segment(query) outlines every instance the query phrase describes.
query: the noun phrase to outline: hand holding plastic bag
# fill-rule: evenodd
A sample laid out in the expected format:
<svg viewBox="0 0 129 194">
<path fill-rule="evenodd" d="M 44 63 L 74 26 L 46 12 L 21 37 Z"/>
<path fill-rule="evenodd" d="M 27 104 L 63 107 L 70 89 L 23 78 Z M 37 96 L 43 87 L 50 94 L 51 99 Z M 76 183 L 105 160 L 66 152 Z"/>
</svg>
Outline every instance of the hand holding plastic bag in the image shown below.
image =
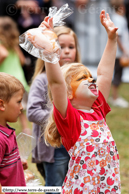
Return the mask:
<svg viewBox="0 0 129 194">
<path fill-rule="evenodd" d="M 33 172 L 29 170 L 25 170 L 24 173 L 26 184 L 27 187 L 34 186 L 38 186 L 42 185 L 42 184 L 39 177 L 36 176 Z"/>
<path fill-rule="evenodd" d="M 46 21 L 44 20 L 38 28 L 31 29 L 26 32 L 19 37 L 19 42 L 21 47 L 34 56 L 43 60 L 47 62 L 56 63 L 59 61 L 60 57 L 60 50 L 61 52 L 60 46 L 57 39 L 57 35 L 52 31 L 53 27 L 51 28 L 48 26 Z M 55 7 L 50 8 L 49 10 L 49 14 L 47 18 L 53 18 L 53 26 L 59 26 L 64 24 L 63 20 L 73 13 L 73 12 L 69 7 L 68 9 L 68 4 L 64 4 L 57 12 L 57 8 Z M 44 25 L 44 21 L 45 23 L 47 25 Z"/>
</svg>

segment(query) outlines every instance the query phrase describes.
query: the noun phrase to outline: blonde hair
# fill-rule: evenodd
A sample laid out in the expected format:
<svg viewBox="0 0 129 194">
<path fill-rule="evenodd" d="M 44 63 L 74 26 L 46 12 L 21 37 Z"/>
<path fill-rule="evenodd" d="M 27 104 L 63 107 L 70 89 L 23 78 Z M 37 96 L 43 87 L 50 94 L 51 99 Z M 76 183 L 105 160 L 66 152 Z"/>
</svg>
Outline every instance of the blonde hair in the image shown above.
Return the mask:
<svg viewBox="0 0 129 194">
<path fill-rule="evenodd" d="M 5 102 L 9 102 L 9 101 L 13 95 L 15 93 L 20 90 L 24 91 L 23 92 L 25 91 L 23 86 L 21 82 L 13 76 L 6 73 L 0 72 L 0 99 L 4 100 Z"/>
<path fill-rule="evenodd" d="M 39 58 L 38 58 L 36 62 L 36 64 L 34 74 L 32 78 L 32 81 L 34 81 L 34 80 L 38 74 L 42 74 L 40 73 L 45 72 L 45 66 L 44 61 Z"/>
<path fill-rule="evenodd" d="M 55 34 L 56 32 L 57 37 L 58 37 L 63 34 L 69 34 L 73 36 L 75 41 L 76 53 L 75 61 L 73 62 L 77 62 L 80 63 L 81 61 L 79 49 L 79 46 L 76 34 L 75 33 L 73 30 L 66 26 L 58 26 L 60 27 L 55 27 L 54 30 Z M 32 78 L 32 82 L 38 74 L 40 74 L 45 71 L 45 65 L 43 60 L 39 59 L 37 59 L 35 69 L 34 74 Z"/>
<path fill-rule="evenodd" d="M 70 95 L 72 91 L 71 84 L 72 77 L 85 69 L 88 75 L 88 77 L 92 77 L 92 76 L 88 68 L 83 65 L 84 64 L 78 63 L 73 63 L 69 64 L 66 64 L 61 67 L 62 72 L 66 83 L 67 91 L 67 95 Z M 61 139 L 61 137 L 56 126 L 56 124 L 54 118 L 53 111 L 52 111 L 48 120 L 48 122 L 46 126 L 44 134 L 45 140 L 47 142 L 52 146 L 55 147 L 60 147 L 62 142 Z M 52 96 L 49 88 L 49 96 L 51 101 L 53 101 Z"/>
<path fill-rule="evenodd" d="M 18 46 L 19 40 L 19 32 L 17 28 L 16 24 L 11 18 L 6 16 L 7 17 L 3 16 L 5 17 L 0 17 L 0 42 L 8 49 L 14 49 L 17 44 Z"/>
</svg>

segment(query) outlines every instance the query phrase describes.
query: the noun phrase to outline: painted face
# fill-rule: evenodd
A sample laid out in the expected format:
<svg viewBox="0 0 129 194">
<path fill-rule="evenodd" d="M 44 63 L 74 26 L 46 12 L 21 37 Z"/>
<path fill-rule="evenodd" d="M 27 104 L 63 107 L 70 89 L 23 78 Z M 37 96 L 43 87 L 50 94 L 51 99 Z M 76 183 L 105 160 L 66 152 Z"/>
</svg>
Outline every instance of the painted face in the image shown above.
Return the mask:
<svg viewBox="0 0 129 194">
<path fill-rule="evenodd" d="M 61 35 L 60 35 L 58 39 L 59 41 L 60 47 L 61 45 L 61 49 L 60 62 L 59 60 L 60 66 L 61 66 L 65 64 L 66 63 L 70 63 L 75 62 L 76 56 L 76 47 L 74 37 L 70 34 L 63 34 Z"/>
<path fill-rule="evenodd" d="M 23 91 L 21 90 L 17 91 L 19 92 L 14 93 L 9 102 L 5 102 L 5 112 L 6 122 L 16 122 L 19 116 L 20 115 L 23 108 L 21 103 L 23 95 Z"/>
<path fill-rule="evenodd" d="M 78 72 L 77 76 L 76 74 L 72 77 L 71 84 L 72 89 L 73 93 L 73 96 L 75 96 L 75 93 L 78 87 L 83 80 L 87 80 L 87 79 L 91 81 L 94 79 L 92 78 L 91 77 L 91 73 L 90 75 L 89 71 L 85 68 L 83 68 L 82 72 L 81 70 L 79 74 Z"/>
<path fill-rule="evenodd" d="M 76 98 L 77 105 L 78 104 L 80 105 L 85 104 L 88 108 L 88 106 L 91 107 L 93 103 L 98 96 L 98 88 L 95 83 L 94 79 L 92 78 L 90 73 L 86 70 L 81 71 L 79 74 L 73 76 L 71 83 L 72 91 L 73 93 L 74 103 Z"/>
<path fill-rule="evenodd" d="M 92 82 L 93 79 L 91 78 L 87 78 L 89 79 L 86 79 L 82 81 L 81 82 L 76 90 L 75 95 L 73 98 L 75 105 L 76 105 L 75 108 L 77 107 L 78 108 L 82 108 L 82 107 L 86 109 L 91 109 L 92 106 L 94 102 L 98 96 L 98 90 L 95 83 Z"/>
</svg>

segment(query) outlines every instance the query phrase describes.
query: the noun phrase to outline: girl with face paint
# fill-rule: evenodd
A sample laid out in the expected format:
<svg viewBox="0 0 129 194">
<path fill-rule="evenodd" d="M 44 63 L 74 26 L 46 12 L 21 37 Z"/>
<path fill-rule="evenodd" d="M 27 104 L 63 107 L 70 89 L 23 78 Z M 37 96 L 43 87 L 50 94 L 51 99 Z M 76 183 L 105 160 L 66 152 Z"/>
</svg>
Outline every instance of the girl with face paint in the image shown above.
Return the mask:
<svg viewBox="0 0 129 194">
<path fill-rule="evenodd" d="M 45 63 L 46 70 L 50 91 L 51 91 L 50 96 L 53 103 L 53 114 L 50 116 L 48 124 L 45 130 L 45 136 L 46 142 L 49 142 L 52 146 L 59 147 L 63 143 L 70 156 L 69 169 L 63 184 L 62 191 L 63 194 L 68 193 L 84 193 L 91 194 L 89 193 L 99 194 L 114 193 L 121 194 L 120 186 L 119 163 L 119 157 L 114 140 L 106 123 L 106 116 L 110 109 L 109 105 L 107 104 L 113 73 L 116 53 L 117 45 L 117 28 L 110 19 L 109 15 L 107 15 L 103 9 L 100 14 L 100 18 L 101 24 L 105 27 L 108 38 L 104 52 L 97 69 L 97 82 L 93 79 L 91 74 L 87 68 L 81 63 L 64 64 L 60 69 L 60 64 Z M 52 19 L 45 18 L 45 23 L 52 28 Z"/>
<path fill-rule="evenodd" d="M 50 112 L 50 109 L 48 105 L 47 107 L 47 85 L 48 85 L 44 62 L 40 59 L 38 59 L 36 63 L 35 71 L 33 76 L 33 80 L 29 93 L 27 109 L 27 116 L 29 120 L 29 121 L 33 122 L 33 134 L 36 139 L 37 146 L 33 149 L 32 154 L 32 162 L 35 163 L 39 171 L 44 178 L 45 180 L 45 186 L 62 186 L 64 180 L 68 169 L 69 155 L 64 146 L 60 146 L 62 147 L 56 149 L 51 146 L 47 146 L 44 141 L 44 136 L 41 137 L 42 130 L 43 132 L 45 128 L 45 121 L 46 123 Z M 59 43 L 61 47 L 60 66 L 64 65 L 66 63 L 76 62 L 80 62 L 80 57 L 77 40 L 76 34 L 69 28 L 65 26 L 54 27 L 54 31 L 58 38 Z M 47 48 L 49 45 L 44 44 Z M 49 194 L 52 194 L 53 192 L 49 192 Z M 42 42 L 39 43 L 43 46 Z"/>
</svg>

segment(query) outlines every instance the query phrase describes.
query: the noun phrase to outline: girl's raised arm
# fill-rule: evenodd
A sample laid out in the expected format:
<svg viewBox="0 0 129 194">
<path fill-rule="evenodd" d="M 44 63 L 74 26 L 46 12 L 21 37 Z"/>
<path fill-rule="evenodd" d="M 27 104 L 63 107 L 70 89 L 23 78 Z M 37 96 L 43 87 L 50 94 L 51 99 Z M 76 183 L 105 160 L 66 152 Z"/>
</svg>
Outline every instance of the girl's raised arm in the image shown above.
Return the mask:
<svg viewBox="0 0 129 194">
<path fill-rule="evenodd" d="M 60 67 L 59 63 L 54 64 L 46 62 L 45 61 L 45 65 L 47 77 L 50 88 L 52 95 L 53 101 L 55 106 L 61 114 L 63 118 L 64 117 L 66 116 L 67 106 L 67 90 L 65 81 Z M 53 27 L 52 22 L 53 22 L 51 17 L 48 22 L 48 17 L 46 17 L 44 23 L 47 28 L 52 29 Z"/>
<path fill-rule="evenodd" d="M 111 85 L 113 74 L 115 62 L 117 46 L 117 29 L 118 29 L 111 20 L 108 13 L 105 17 L 105 12 L 106 11 L 102 10 L 100 15 L 100 19 L 101 23 L 105 28 L 107 32 L 108 38 L 106 46 L 103 54 L 99 64 L 98 66 L 97 73 L 97 82 L 99 90 L 101 91 L 107 101 L 109 94 Z"/>
<path fill-rule="evenodd" d="M 60 67 L 59 63 L 55 64 L 49 63 L 46 62 L 45 64 L 47 77 L 48 79 L 48 81 L 52 95 L 53 101 L 55 106 L 59 111 L 61 113 L 62 117 L 65 117 L 66 116 L 67 104 L 67 90 L 64 78 Z"/>
</svg>

